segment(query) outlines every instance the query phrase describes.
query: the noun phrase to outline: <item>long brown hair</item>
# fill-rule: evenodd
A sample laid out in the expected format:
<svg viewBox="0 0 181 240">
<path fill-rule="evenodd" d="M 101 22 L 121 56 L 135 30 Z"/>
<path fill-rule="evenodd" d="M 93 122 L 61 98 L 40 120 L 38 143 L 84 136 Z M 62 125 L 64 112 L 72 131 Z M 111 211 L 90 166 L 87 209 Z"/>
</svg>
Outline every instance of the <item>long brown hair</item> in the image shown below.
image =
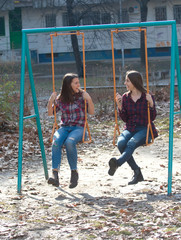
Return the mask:
<svg viewBox="0 0 181 240">
<path fill-rule="evenodd" d="M 128 77 L 129 79 L 136 89 L 137 89 L 141 92 L 144 93 L 148 92 L 147 91 L 144 86 L 143 84 L 143 80 L 142 76 L 138 71 L 132 70 L 131 71 L 127 71 L 126 74 L 126 78 Z"/>
<path fill-rule="evenodd" d="M 61 92 L 59 96 L 58 95 L 58 99 L 59 99 L 63 102 L 68 103 L 72 103 L 73 101 L 73 97 L 74 93 L 72 88 L 71 85 L 72 82 L 74 78 L 78 78 L 78 75 L 74 73 L 68 73 L 64 75 L 62 85 Z"/>
</svg>

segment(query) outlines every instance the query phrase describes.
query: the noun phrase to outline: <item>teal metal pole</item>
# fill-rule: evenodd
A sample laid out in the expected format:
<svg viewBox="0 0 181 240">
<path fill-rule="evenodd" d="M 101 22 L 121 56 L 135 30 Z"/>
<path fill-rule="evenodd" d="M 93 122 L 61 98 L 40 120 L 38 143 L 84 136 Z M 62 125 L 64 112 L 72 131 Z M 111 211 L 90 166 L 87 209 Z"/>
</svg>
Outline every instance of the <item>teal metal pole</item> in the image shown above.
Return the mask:
<svg viewBox="0 0 181 240">
<path fill-rule="evenodd" d="M 37 127 L 38 131 L 39 140 L 40 144 L 41 152 L 43 163 L 44 168 L 45 178 L 48 179 L 48 174 L 46 158 L 44 146 L 42 133 L 41 128 L 41 126 L 39 114 L 37 101 L 35 88 L 32 69 L 31 63 L 31 59 L 30 56 L 28 43 L 27 39 L 27 35 L 26 37 L 26 53 L 28 69 L 29 73 L 30 83 L 32 95 L 34 107 L 36 118 Z"/>
<path fill-rule="evenodd" d="M 176 34 L 176 64 L 177 76 L 178 90 L 179 100 L 180 106 L 180 110 L 181 108 L 181 78 L 180 67 L 179 52 L 178 46 L 177 31 Z"/>
<path fill-rule="evenodd" d="M 122 28 L 141 27 L 158 26 L 171 25 L 175 23 L 175 20 L 171 20 L 169 21 L 164 21 L 146 22 L 142 22 L 126 23 L 108 24 L 96 25 L 78 26 L 59 27 L 50 28 L 46 28 L 28 29 L 23 29 L 22 31 L 26 32 L 26 34 L 34 33 L 51 32 L 56 32 L 75 31 L 81 31 L 90 30 L 113 29 Z"/>
<path fill-rule="evenodd" d="M 32 115 L 28 116 L 22 118 L 25 120 L 26 119 L 35 118 L 36 116 L 36 114 Z"/>
<path fill-rule="evenodd" d="M 23 31 L 22 36 L 22 47 L 21 64 L 21 74 L 20 91 L 20 101 L 19 118 L 19 145 L 18 162 L 18 182 L 17 189 L 18 193 L 21 193 L 21 189 L 22 175 L 22 157 L 23 139 L 23 124 L 24 106 L 24 86 L 25 68 L 25 46 L 26 48 L 25 39 L 25 34 Z"/>
<path fill-rule="evenodd" d="M 176 24 L 173 24 L 172 27 L 172 36 L 171 55 L 171 74 L 170 93 L 170 112 L 169 131 L 169 142 L 168 167 L 168 195 L 171 195 L 172 191 L 172 171 L 173 153 L 173 132 L 174 114 L 174 94 L 175 76 L 175 64 L 176 50 L 175 45 L 176 47 Z"/>
</svg>

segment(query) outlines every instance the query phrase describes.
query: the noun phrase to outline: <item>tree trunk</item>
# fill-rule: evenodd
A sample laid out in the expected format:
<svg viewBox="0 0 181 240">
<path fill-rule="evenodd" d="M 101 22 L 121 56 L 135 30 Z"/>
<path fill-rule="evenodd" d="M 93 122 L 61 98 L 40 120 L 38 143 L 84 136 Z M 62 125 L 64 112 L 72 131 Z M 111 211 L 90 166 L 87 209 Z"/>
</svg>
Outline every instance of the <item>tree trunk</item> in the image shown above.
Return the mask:
<svg viewBox="0 0 181 240">
<path fill-rule="evenodd" d="M 140 46 L 141 62 L 143 64 L 145 64 L 145 42 L 144 33 L 145 32 L 141 31 L 141 37 Z M 141 9 L 141 22 L 146 22 L 147 18 L 147 6 L 143 6 Z"/>
<path fill-rule="evenodd" d="M 148 2 L 151 0 L 137 0 L 137 2 L 138 2 L 140 6 L 141 16 L 141 22 L 145 22 L 147 21 L 147 17 L 148 7 L 147 8 Z M 145 65 L 145 44 L 144 33 L 145 32 L 141 31 L 140 40 L 140 53 L 141 63 Z"/>
<path fill-rule="evenodd" d="M 122 0 L 119 0 L 120 8 L 119 6 L 120 11 L 120 15 L 119 22 L 122 23 L 123 22 L 122 19 L 123 21 L 122 16 Z"/>
<path fill-rule="evenodd" d="M 76 63 L 77 72 L 79 76 L 79 77 L 83 77 L 83 66 L 80 54 L 78 42 L 77 35 L 71 35 L 71 39 L 73 50 Z"/>
<path fill-rule="evenodd" d="M 77 35 L 71 35 L 71 41 L 74 55 L 76 64 L 77 72 L 77 74 L 80 76 L 78 77 L 83 77 L 83 67 L 80 53 L 79 48 L 78 42 Z M 74 0 L 66 0 L 66 4 L 67 8 L 68 18 L 69 26 L 73 26 L 77 25 L 75 23 L 75 18 L 73 10 L 73 6 Z"/>
</svg>

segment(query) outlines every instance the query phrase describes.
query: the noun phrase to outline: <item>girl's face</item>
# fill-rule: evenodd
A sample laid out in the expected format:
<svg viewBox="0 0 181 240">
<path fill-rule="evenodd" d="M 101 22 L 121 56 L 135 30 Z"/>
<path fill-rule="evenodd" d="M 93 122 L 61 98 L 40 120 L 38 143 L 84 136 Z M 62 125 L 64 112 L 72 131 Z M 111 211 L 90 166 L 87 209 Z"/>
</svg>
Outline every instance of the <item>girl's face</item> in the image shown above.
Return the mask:
<svg viewBox="0 0 181 240">
<path fill-rule="evenodd" d="M 128 77 L 126 77 L 124 84 L 125 84 L 128 91 L 131 91 L 135 88 L 134 85 L 133 85 Z"/>
<path fill-rule="evenodd" d="M 80 83 L 78 78 L 74 78 L 71 83 L 71 86 L 74 93 L 78 93 L 80 88 Z"/>
</svg>

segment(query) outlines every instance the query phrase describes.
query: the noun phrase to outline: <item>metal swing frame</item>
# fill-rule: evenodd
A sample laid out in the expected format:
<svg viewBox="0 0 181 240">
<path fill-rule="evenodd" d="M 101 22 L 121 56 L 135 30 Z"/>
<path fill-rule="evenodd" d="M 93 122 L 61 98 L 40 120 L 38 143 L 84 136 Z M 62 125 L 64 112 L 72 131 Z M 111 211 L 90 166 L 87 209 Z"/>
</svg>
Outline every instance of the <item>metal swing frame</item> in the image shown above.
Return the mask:
<svg viewBox="0 0 181 240">
<path fill-rule="evenodd" d="M 23 124 L 24 120 L 32 118 L 36 119 L 38 133 L 43 164 L 45 176 L 46 179 L 48 179 L 48 174 L 47 167 L 46 158 L 41 127 L 39 114 L 34 81 L 30 55 L 29 48 L 28 40 L 27 36 L 30 34 L 60 32 L 80 31 L 95 30 L 100 30 L 125 29 L 137 27 L 169 26 L 171 27 L 171 48 L 170 81 L 170 104 L 169 127 L 169 138 L 168 161 L 168 195 L 171 195 L 172 191 L 172 176 L 173 154 L 173 143 L 174 121 L 174 115 L 181 114 L 181 78 L 180 67 L 179 52 L 177 36 L 176 20 L 170 20 L 168 21 L 161 21 L 139 22 L 126 23 L 108 24 L 99 25 L 83 26 L 53 27 L 55 28 L 44 28 L 22 29 L 22 41 L 21 64 L 21 72 L 20 91 L 20 95 L 19 128 L 19 138 L 18 161 L 18 168 L 17 191 L 19 193 L 21 193 L 22 176 L 22 164 L 23 142 Z M 25 63 L 27 59 L 27 65 L 29 76 L 30 83 L 33 102 L 35 114 L 28 116 L 24 116 L 24 96 L 25 74 Z M 174 100 L 175 78 L 175 70 L 176 68 L 177 75 L 178 91 L 179 97 L 180 109 L 178 112 L 174 112 Z"/>
</svg>

